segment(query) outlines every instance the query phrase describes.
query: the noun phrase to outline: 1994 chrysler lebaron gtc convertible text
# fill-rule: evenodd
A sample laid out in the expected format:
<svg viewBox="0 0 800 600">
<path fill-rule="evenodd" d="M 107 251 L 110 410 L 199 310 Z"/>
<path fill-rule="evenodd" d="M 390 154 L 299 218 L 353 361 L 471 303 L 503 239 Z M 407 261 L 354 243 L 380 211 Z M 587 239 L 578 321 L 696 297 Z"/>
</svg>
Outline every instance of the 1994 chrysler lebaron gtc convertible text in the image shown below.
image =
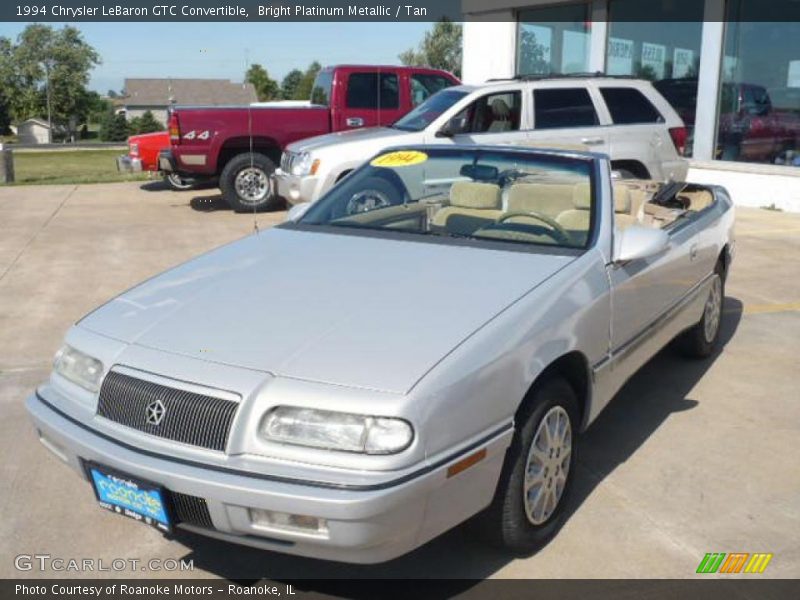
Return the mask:
<svg viewBox="0 0 800 600">
<path fill-rule="evenodd" d="M 42 443 L 92 484 L 101 505 L 167 531 L 177 526 L 222 539 L 293 554 L 356 562 L 377 562 L 400 556 L 480 512 L 485 531 L 509 550 L 528 553 L 558 530 L 574 472 L 577 435 L 593 420 L 630 375 L 671 339 L 688 355 L 709 356 L 718 337 L 725 278 L 733 255 L 733 209 L 727 193 L 719 187 L 613 179 L 605 155 L 497 147 L 421 146 L 384 151 L 348 176 L 313 205 L 295 205 L 286 223 L 208 253 L 129 290 L 85 317 L 69 331 L 50 378 L 26 402 Z"/>
</svg>

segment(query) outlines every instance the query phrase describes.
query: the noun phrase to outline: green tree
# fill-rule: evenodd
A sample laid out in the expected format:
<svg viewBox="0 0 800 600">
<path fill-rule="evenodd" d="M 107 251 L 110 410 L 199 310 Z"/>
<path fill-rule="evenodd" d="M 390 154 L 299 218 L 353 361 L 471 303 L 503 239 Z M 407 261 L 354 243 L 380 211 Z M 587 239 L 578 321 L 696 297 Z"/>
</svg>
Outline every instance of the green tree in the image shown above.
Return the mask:
<svg viewBox="0 0 800 600">
<path fill-rule="evenodd" d="M 519 65 L 518 69 L 519 73 L 530 75 L 548 75 L 551 71 L 551 67 L 548 54 L 544 46 L 538 42 L 534 32 L 523 27 L 520 30 Z"/>
<path fill-rule="evenodd" d="M 459 77 L 461 73 L 462 51 L 462 29 L 460 24 L 444 19 L 434 24 L 431 30 L 425 33 L 424 37 L 417 50 L 411 49 L 405 51 L 398 56 L 402 64 L 410 66 L 427 66 L 449 71 Z"/>
<path fill-rule="evenodd" d="M 22 120 L 29 117 L 48 117 L 48 97 L 53 124 L 62 126 L 72 133 L 76 132 L 78 124 L 85 121 L 92 100 L 86 89 L 91 69 L 101 61 L 97 52 L 84 41 L 79 30 L 70 26 L 57 30 L 42 24 L 30 24 L 20 34 L 13 52 L 17 83 L 17 89 L 12 104 L 15 118 Z"/>
<path fill-rule="evenodd" d="M 250 83 L 254 86 L 259 101 L 268 101 L 278 99 L 280 95 L 280 89 L 278 83 L 269 77 L 267 70 L 261 65 L 256 63 L 250 66 L 245 76 L 245 81 Z"/>
<path fill-rule="evenodd" d="M 155 118 L 152 112 L 148 110 L 141 117 L 139 133 L 151 133 L 164 130 L 164 125 Z"/>
<path fill-rule="evenodd" d="M 125 141 L 129 134 L 129 125 L 124 114 L 116 114 L 110 111 L 102 121 L 100 131 L 100 138 L 104 141 Z"/>
<path fill-rule="evenodd" d="M 296 98 L 297 89 L 303 77 L 303 72 L 297 69 L 292 69 L 284 78 L 281 83 L 281 98 L 290 100 Z"/>
<path fill-rule="evenodd" d="M 303 75 L 297 86 L 293 99 L 304 100 L 310 100 L 312 88 L 317 75 L 321 69 L 321 65 L 317 61 L 313 61 L 309 66 Z"/>
<path fill-rule="evenodd" d="M 16 94 L 17 85 L 13 59 L 13 46 L 10 40 L 0 36 L 0 135 L 7 134 L 11 119 L 12 108 L 11 103 Z"/>
</svg>

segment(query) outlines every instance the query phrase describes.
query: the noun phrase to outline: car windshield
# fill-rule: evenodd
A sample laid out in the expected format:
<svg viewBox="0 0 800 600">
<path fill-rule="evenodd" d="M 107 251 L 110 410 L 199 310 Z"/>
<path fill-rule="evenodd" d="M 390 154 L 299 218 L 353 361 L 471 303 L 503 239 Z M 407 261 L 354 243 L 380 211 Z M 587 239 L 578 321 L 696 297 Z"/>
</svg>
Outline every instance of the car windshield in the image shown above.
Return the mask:
<svg viewBox="0 0 800 600">
<path fill-rule="evenodd" d="M 433 95 L 425 101 L 392 125 L 393 128 L 408 131 L 421 131 L 462 98 L 468 94 L 464 91 L 452 90 L 444 90 Z"/>
<path fill-rule="evenodd" d="M 427 147 L 385 151 L 349 175 L 309 209 L 298 222 L 303 225 L 349 228 L 441 237 L 448 240 L 464 239 L 555 246 L 567 248 L 586 248 L 591 239 L 594 225 L 594 192 L 592 159 L 575 155 L 501 149 Z"/>
</svg>

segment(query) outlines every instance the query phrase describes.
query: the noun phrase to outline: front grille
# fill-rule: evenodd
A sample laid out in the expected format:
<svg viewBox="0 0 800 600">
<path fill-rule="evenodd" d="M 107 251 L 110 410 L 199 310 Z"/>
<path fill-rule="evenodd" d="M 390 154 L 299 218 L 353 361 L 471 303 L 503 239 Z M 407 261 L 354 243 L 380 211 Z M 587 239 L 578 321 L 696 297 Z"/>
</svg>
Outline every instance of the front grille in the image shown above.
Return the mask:
<svg viewBox="0 0 800 600">
<path fill-rule="evenodd" d="M 194 496 L 171 491 L 167 493 L 171 502 L 177 521 L 209 529 L 214 528 L 206 501 L 202 498 Z"/>
<path fill-rule="evenodd" d="M 183 443 L 219 451 L 225 450 L 231 426 L 238 404 L 232 401 L 169 387 L 111 371 L 105 378 L 100 391 L 97 415 L 148 434 Z M 152 415 L 154 407 L 162 419 L 157 423 L 148 420 L 148 412 Z"/>
</svg>

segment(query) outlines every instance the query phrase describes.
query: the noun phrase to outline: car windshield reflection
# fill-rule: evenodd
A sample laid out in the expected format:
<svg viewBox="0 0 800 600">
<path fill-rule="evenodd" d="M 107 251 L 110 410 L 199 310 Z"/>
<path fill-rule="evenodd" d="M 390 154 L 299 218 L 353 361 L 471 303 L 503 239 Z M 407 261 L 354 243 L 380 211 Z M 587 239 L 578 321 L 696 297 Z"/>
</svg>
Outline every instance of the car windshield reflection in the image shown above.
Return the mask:
<svg viewBox="0 0 800 600">
<path fill-rule="evenodd" d="M 585 248 L 592 237 L 594 205 L 591 160 L 581 156 L 559 156 L 543 153 L 496 150 L 427 147 L 422 149 L 389 150 L 379 155 L 349 176 L 309 209 L 299 222 L 304 225 L 322 225 L 340 228 L 387 231 L 454 239 L 488 240 L 556 246 L 568 248 Z"/>
</svg>

